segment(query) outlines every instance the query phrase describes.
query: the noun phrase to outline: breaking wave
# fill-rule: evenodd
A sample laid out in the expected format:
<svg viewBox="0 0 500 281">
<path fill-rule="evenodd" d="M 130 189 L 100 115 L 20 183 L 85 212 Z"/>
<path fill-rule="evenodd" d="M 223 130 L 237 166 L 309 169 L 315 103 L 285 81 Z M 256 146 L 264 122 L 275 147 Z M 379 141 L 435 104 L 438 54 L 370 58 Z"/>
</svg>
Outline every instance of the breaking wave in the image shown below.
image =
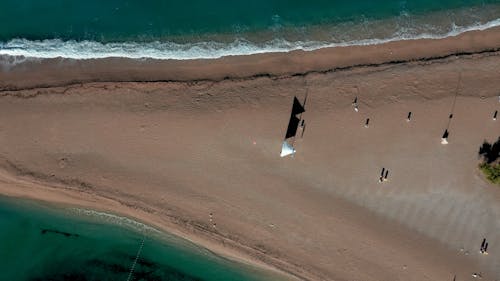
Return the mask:
<svg viewBox="0 0 500 281">
<path fill-rule="evenodd" d="M 65 41 L 58 39 L 37 40 L 15 39 L 5 42 L 0 42 L 0 55 L 17 57 L 34 58 L 58 58 L 81 59 L 95 59 L 115 57 L 138 59 L 144 58 L 185 60 L 194 59 L 214 59 L 227 56 L 246 55 L 277 52 L 288 52 L 296 50 L 308 51 L 330 47 L 361 45 L 374 45 L 394 41 L 418 39 L 438 39 L 458 35 L 467 31 L 480 30 L 500 26 L 500 18 L 484 23 L 479 23 L 467 26 L 458 26 L 454 24 L 444 32 L 424 32 L 420 33 L 408 29 L 402 28 L 385 38 L 376 38 L 356 40 L 315 40 L 291 41 L 284 39 L 274 39 L 261 43 L 255 43 L 243 38 L 236 39 L 229 43 L 211 42 L 180 43 L 155 41 L 142 43 L 134 42 L 104 43 L 92 41 Z"/>
</svg>

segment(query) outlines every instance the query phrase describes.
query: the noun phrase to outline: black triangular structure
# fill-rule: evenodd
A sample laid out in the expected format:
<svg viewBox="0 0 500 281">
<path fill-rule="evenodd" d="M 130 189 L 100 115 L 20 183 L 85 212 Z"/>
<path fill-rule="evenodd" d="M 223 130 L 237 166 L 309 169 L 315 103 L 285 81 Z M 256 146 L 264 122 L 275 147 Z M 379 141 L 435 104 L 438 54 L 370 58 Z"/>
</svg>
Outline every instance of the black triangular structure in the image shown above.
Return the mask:
<svg viewBox="0 0 500 281">
<path fill-rule="evenodd" d="M 306 111 L 305 110 L 303 106 L 296 97 L 294 97 L 291 115 L 287 130 L 286 132 L 285 139 L 287 139 L 295 136 L 301 119 L 296 116 L 302 113 Z"/>
<path fill-rule="evenodd" d="M 297 98 L 298 97 L 294 97 L 293 105 L 292 110 L 292 115 L 296 115 L 305 112 L 305 110 L 303 106 L 302 106 Z"/>
<path fill-rule="evenodd" d="M 289 122 L 286 134 L 285 139 L 287 139 L 295 136 L 297 131 L 300 120 L 299 118 L 298 118 L 294 115 L 292 115 Z"/>
</svg>

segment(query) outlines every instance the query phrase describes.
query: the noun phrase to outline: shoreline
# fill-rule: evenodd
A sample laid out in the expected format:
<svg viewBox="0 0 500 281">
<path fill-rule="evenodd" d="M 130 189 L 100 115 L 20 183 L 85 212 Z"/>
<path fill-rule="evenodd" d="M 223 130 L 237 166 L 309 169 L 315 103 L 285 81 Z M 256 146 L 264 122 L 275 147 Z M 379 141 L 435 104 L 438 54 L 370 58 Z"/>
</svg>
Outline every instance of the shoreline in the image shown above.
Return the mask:
<svg viewBox="0 0 500 281">
<path fill-rule="evenodd" d="M 36 196 L 29 196 L 5 193 L 0 194 L 1 201 L 12 207 L 30 212 L 35 211 L 40 211 L 50 217 L 54 216 L 85 223 L 100 224 L 116 228 L 120 228 L 138 235 L 145 235 L 149 243 L 166 245 L 188 253 L 198 255 L 203 251 L 211 255 L 210 259 L 215 258 L 219 260 L 221 266 L 226 266 L 231 270 L 241 270 L 242 275 L 264 278 L 258 280 L 288 280 L 283 277 L 283 273 L 267 265 L 254 261 L 240 257 L 229 255 L 223 251 L 215 252 L 205 247 L 204 245 L 174 234 L 170 230 L 166 231 L 164 227 L 160 228 L 156 228 L 130 216 L 130 214 L 121 214 L 113 213 L 111 209 L 106 212 L 89 208 L 90 204 L 69 203 L 63 199 L 61 202 L 52 201 Z M 55 229 L 49 230 L 60 234 L 65 234 L 68 232 L 56 232 L 59 230 L 56 226 Z M 81 236 L 76 229 L 71 235 L 77 236 Z"/>
<path fill-rule="evenodd" d="M 0 61 L 1 69 L 3 77 L 0 81 L 0 90 L 4 91 L 8 90 L 13 91 L 25 89 L 75 85 L 83 83 L 98 82 L 212 82 L 270 77 L 277 79 L 302 75 L 339 71 L 357 67 L 386 66 L 396 64 L 452 58 L 456 56 L 498 52 L 500 48 L 500 26 L 482 31 L 468 31 L 457 36 L 440 39 L 424 39 L 397 41 L 376 45 L 323 48 L 315 51 L 293 51 L 285 53 L 271 53 L 224 57 L 219 59 L 173 60 L 137 59 L 115 58 L 79 60 L 58 58 L 52 59 L 39 59 L 11 64 L 4 60 Z"/>
<path fill-rule="evenodd" d="M 243 254 L 244 245 L 239 245 L 234 241 L 223 241 L 227 239 L 223 237 L 216 237 L 211 231 L 203 229 L 197 229 L 181 227 L 175 222 L 177 219 L 164 219 L 156 218 L 153 214 L 139 208 L 132 211 L 130 206 L 115 200 L 119 198 L 107 198 L 94 194 L 66 188 L 68 187 L 54 185 L 50 183 L 40 183 L 36 179 L 24 178 L 16 178 L 1 171 L 0 174 L 0 194 L 13 200 L 17 198 L 27 200 L 31 200 L 53 206 L 57 209 L 77 209 L 93 211 L 128 219 L 152 229 L 160 232 L 158 238 L 162 240 L 167 236 L 172 236 L 186 241 L 194 245 L 205 249 L 220 257 L 238 263 L 252 267 L 256 270 L 260 270 L 263 275 L 269 275 L 270 280 L 299 280 L 297 276 L 291 272 L 287 272 L 285 268 L 280 268 L 273 264 L 267 263 L 255 256 L 249 254 L 248 250 Z M 21 191 L 16 188 L 23 187 L 25 190 Z M 232 243 L 235 245 L 225 244 L 228 242 Z M 199 234 L 204 231 L 204 235 Z M 11 187 L 16 186 L 15 190 Z"/>
<path fill-rule="evenodd" d="M 98 60 L 90 62 L 59 60 L 23 63 L 3 71 L 0 80 L 1 148 L 0 193 L 112 212 L 139 220 L 231 258 L 270 269 L 274 268 L 305 280 L 434 280 L 455 274 L 465 276 L 478 268 L 493 276 L 500 277 L 499 270 L 492 267 L 500 255 L 492 252 L 485 261 L 474 252 L 466 256 L 456 248 L 474 249 L 477 236 L 488 232 L 490 241 L 500 243 L 500 235 L 490 234 L 497 226 L 486 222 L 496 218 L 500 211 L 495 205 L 500 199 L 500 191 L 491 189 L 470 166 L 482 139 L 496 137 L 497 123 L 486 123 L 500 89 L 500 27 L 486 31 L 465 33 L 453 38 L 396 42 L 375 46 L 351 47 L 283 54 L 271 54 L 185 62 L 167 61 Z M 293 96 L 303 97 L 305 90 L 311 94 L 307 116 L 313 122 L 294 162 L 278 158 L 275 148 L 279 148 L 282 127 L 289 112 L 288 104 Z M 439 139 L 445 122 L 460 72 L 463 73 L 449 147 L 439 146 Z M 368 174 L 381 165 L 390 165 L 396 171 L 387 188 L 375 186 Z M 395 122 L 408 111 L 415 111 L 416 125 Z M 350 105 L 354 96 L 360 96 L 362 115 L 353 115 Z M 209 212 L 217 213 L 217 229 L 213 230 L 206 217 Z M 372 117 L 375 130 L 366 130 L 360 125 L 366 117 Z M 474 229 L 464 225 L 461 217 L 469 219 Z M 477 208 L 486 208 L 490 213 L 478 213 Z M 463 211 L 456 204 L 467 206 Z"/>
<path fill-rule="evenodd" d="M 82 41 L 54 38 L 38 40 L 32 40 L 24 38 L 12 38 L 6 41 L 0 41 L 0 56 L 9 56 L 13 59 L 23 57 L 28 60 L 55 59 L 61 58 L 78 60 L 115 58 L 120 59 L 182 60 L 219 59 L 224 57 L 254 55 L 270 53 L 287 53 L 298 50 L 305 51 L 312 51 L 329 48 L 378 45 L 391 42 L 426 39 L 434 40 L 457 36 L 466 32 L 483 30 L 500 27 L 500 18 L 493 17 L 499 8 L 495 5 L 488 6 L 459 8 L 445 11 L 434 11 L 429 14 L 401 15 L 392 18 L 382 19 L 376 18 L 361 22 L 352 21 L 323 24 L 313 24 L 304 29 L 294 26 L 280 26 L 275 29 L 249 31 L 233 34 L 229 32 L 214 34 L 203 34 L 194 38 L 184 37 L 180 35 L 149 41 L 137 41 L 129 40 L 113 42 L 88 39 Z M 482 10 L 484 17 L 481 22 L 468 18 L 467 14 L 480 14 Z M 341 40 L 333 39 L 341 34 L 350 34 L 354 37 Z M 448 16 L 450 12 L 452 17 L 448 23 L 440 22 L 440 18 Z M 378 26 L 369 31 L 365 30 L 365 25 Z M 412 30 L 428 26 L 417 33 Z M 308 34 L 307 38 L 303 37 L 304 32 Z M 398 25 L 398 29 L 391 28 Z"/>
</svg>

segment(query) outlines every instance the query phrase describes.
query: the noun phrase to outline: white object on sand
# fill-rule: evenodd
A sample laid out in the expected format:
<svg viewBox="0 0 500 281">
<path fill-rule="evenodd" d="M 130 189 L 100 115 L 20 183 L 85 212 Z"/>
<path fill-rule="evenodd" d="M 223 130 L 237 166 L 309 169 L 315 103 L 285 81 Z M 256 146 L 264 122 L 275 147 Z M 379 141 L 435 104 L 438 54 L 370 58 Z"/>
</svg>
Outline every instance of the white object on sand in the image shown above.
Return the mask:
<svg viewBox="0 0 500 281">
<path fill-rule="evenodd" d="M 482 278 L 481 274 L 479 273 L 474 273 L 473 272 L 472 277 L 477 278 Z"/>
<path fill-rule="evenodd" d="M 293 155 L 296 151 L 287 141 L 284 141 L 282 145 L 282 147 L 280 157 L 284 157 L 289 155 Z"/>
<path fill-rule="evenodd" d="M 446 129 L 443 135 L 441 140 L 441 144 L 446 145 L 444 144 L 448 144 L 447 138 L 448 138 L 449 133 L 447 129 Z"/>
</svg>

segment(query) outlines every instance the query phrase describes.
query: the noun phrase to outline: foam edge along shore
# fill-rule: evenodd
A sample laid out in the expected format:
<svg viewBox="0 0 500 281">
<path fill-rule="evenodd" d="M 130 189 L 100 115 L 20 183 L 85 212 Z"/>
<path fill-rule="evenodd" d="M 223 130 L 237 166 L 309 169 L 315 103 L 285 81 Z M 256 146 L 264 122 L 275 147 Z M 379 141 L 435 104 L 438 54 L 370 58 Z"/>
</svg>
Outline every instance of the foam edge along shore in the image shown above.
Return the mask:
<svg viewBox="0 0 500 281">
<path fill-rule="evenodd" d="M 396 41 L 422 39 L 440 39 L 455 36 L 470 31 L 479 31 L 500 26 L 500 18 L 483 23 L 476 23 L 465 26 L 458 26 L 453 23 L 444 32 L 432 34 L 428 31 L 420 33 L 408 32 L 408 28 L 400 28 L 389 36 L 385 38 L 379 38 L 359 39 L 340 42 L 318 41 L 314 40 L 308 41 L 291 41 L 281 38 L 276 38 L 260 43 L 253 42 L 244 38 L 237 38 L 229 43 L 225 43 L 213 41 L 188 43 L 164 42 L 159 41 L 149 42 L 116 42 L 104 43 L 93 41 L 82 41 L 53 39 L 41 40 L 13 39 L 6 42 L 0 42 L 0 55 L 18 58 L 43 58 L 96 59 L 115 57 L 138 59 L 142 58 L 183 60 L 198 59 L 215 59 L 227 56 L 248 55 L 265 53 L 288 52 L 298 50 L 310 51 L 324 48 L 363 45 L 373 45 Z M 356 29 L 360 27 L 351 27 Z M 437 29 L 433 27 L 428 29 Z"/>
<path fill-rule="evenodd" d="M 0 237 L 9 240 L 15 247 L 5 244 L 0 245 L 0 250 L 3 254 L 0 258 L 0 270 L 4 277 L 8 277 L 12 280 L 37 280 L 41 276 L 54 280 L 65 280 L 68 276 L 76 279 L 89 280 L 116 278 L 122 278 L 128 275 L 131 264 L 142 239 L 144 246 L 136 271 L 145 280 L 235 280 L 275 280 L 279 276 L 251 265 L 234 261 L 218 255 L 202 247 L 174 235 L 160 231 L 152 227 L 129 218 L 88 209 L 58 206 L 43 202 L 0 196 L 0 224 L 5 230 Z M 60 267 L 61 263 L 65 263 L 70 260 L 72 264 Z M 19 259 L 25 259 L 29 262 L 17 263 Z"/>
</svg>

